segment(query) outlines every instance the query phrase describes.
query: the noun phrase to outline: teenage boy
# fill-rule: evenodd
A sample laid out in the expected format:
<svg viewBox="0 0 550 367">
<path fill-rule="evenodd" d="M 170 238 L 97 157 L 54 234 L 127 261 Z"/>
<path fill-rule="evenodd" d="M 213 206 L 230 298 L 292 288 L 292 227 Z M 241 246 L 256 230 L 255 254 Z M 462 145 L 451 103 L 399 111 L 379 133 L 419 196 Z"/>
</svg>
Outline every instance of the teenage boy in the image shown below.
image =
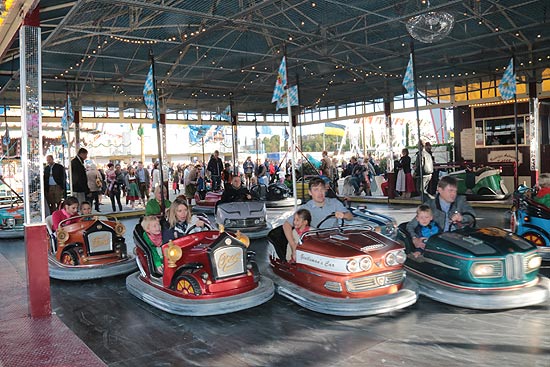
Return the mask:
<svg viewBox="0 0 550 367">
<path fill-rule="evenodd" d="M 317 227 L 322 220 L 334 213 L 335 217 L 333 221 L 326 221 L 323 225 L 323 227 L 329 228 L 337 225 L 337 220 L 342 219 L 351 220 L 353 217 L 352 213 L 336 198 L 326 198 L 326 192 L 327 188 L 324 180 L 318 176 L 309 180 L 309 193 L 313 199 L 297 208 L 300 209 L 307 209 L 311 214 L 311 221 L 310 225 L 313 227 Z M 297 246 L 292 233 L 294 216 L 290 216 L 283 224 L 283 230 L 290 246 L 295 250 Z"/>
</svg>

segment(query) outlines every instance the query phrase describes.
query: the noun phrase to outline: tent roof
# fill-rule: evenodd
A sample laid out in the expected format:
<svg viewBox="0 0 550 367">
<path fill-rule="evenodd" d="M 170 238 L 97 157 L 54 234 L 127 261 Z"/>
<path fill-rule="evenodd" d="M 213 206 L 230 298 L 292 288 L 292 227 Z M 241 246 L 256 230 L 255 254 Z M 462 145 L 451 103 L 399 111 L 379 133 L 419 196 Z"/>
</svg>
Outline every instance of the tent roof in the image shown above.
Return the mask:
<svg viewBox="0 0 550 367">
<path fill-rule="evenodd" d="M 411 39 L 405 24 L 411 17 L 428 12 L 447 12 L 455 18 L 453 30 L 443 39 L 433 43 L 414 42 L 419 88 L 460 85 L 467 79 L 490 80 L 499 79 L 512 56 L 516 57 L 518 76 L 533 81 L 542 69 L 550 67 L 550 3 L 546 0 L 393 1 L 325 0 L 311 1 L 289 0 L 163 0 L 149 1 L 127 0 L 80 0 L 76 1 L 44 0 L 39 3 L 43 39 L 42 50 L 43 105 L 62 105 L 67 91 L 79 105 L 103 104 L 142 107 L 142 89 L 150 63 L 149 54 L 154 53 L 157 81 L 162 104 L 171 109 L 201 109 L 214 111 L 227 105 L 231 95 L 236 111 L 275 112 L 271 99 L 281 56 L 286 52 L 290 84 L 300 83 L 300 105 L 310 107 L 345 103 L 374 98 L 389 98 L 403 93 L 402 80 L 409 56 Z M 18 104 L 19 47 L 17 37 L 9 49 L 0 50 L 0 100 Z"/>
</svg>

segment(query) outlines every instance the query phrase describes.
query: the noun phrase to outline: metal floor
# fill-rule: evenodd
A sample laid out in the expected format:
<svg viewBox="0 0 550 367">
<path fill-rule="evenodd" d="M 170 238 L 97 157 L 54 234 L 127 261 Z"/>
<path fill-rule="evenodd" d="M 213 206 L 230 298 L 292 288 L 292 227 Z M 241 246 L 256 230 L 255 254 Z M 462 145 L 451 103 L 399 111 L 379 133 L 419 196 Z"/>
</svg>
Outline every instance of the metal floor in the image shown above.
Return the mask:
<svg viewBox="0 0 550 367">
<path fill-rule="evenodd" d="M 94 281 L 78 282 L 51 281 L 53 309 L 59 318 L 102 360 L 109 366 L 240 366 L 499 366 L 529 366 L 550 367 L 550 304 L 500 312 L 484 312 L 453 307 L 421 297 L 415 305 L 400 311 L 373 317 L 349 318 L 323 315 L 306 310 L 276 295 L 272 300 L 259 307 L 227 315 L 207 317 L 191 317 L 175 316 L 153 308 L 129 294 L 125 287 L 125 276 Z M 0 242 L 0 251 L 21 274 L 25 273 L 23 240 Z M 479 226 L 504 226 L 506 212 L 501 209 L 477 209 Z M 410 219 L 414 214 L 415 206 L 369 205 L 369 208 L 392 215 L 400 222 Z M 262 256 L 266 240 L 253 240 L 251 247 Z M 286 212 L 279 210 L 269 212 L 271 221 L 279 222 L 286 216 Z M 544 264 L 543 274 L 550 276 L 550 264 Z M 127 220 L 129 232 L 136 220 Z"/>
</svg>

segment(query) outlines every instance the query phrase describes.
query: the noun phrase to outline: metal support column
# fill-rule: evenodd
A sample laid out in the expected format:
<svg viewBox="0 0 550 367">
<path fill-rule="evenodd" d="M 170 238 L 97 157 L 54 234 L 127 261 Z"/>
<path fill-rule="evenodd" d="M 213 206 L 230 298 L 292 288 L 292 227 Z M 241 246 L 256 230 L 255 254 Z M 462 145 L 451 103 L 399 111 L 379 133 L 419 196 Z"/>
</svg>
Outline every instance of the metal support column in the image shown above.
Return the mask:
<svg viewBox="0 0 550 367">
<path fill-rule="evenodd" d="M 530 134 L 526 138 L 530 145 L 529 162 L 531 181 L 530 186 L 533 186 L 538 183 L 538 178 L 541 166 L 541 156 L 540 152 L 541 140 L 541 136 L 540 132 L 541 126 L 539 119 L 539 110 L 540 106 L 536 90 L 537 84 L 533 81 L 529 83 L 529 130 Z"/>
<path fill-rule="evenodd" d="M 20 51 L 20 87 L 22 148 L 21 150 L 22 160 L 25 227 L 25 242 L 28 286 L 29 314 L 33 317 L 44 317 L 51 315 L 50 284 L 48 270 L 48 239 L 44 216 L 45 210 L 45 201 L 43 195 L 43 148 L 42 144 L 41 93 L 41 30 L 39 26 L 38 9 L 25 19 L 25 23 L 20 29 L 19 37 Z"/>
</svg>

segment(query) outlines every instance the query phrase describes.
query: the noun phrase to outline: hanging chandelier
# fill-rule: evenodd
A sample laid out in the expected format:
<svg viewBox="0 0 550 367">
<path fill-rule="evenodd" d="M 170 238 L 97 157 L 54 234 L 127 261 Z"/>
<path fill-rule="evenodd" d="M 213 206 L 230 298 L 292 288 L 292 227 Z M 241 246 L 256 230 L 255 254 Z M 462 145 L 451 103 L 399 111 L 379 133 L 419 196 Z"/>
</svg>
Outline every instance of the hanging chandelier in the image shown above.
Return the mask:
<svg viewBox="0 0 550 367">
<path fill-rule="evenodd" d="M 431 43 L 436 42 L 446 37 L 452 30 L 455 21 L 453 16 L 446 12 L 439 11 L 435 12 L 429 12 L 413 17 L 407 21 L 406 26 L 407 30 L 412 37 L 417 40 L 424 43 Z"/>
</svg>

